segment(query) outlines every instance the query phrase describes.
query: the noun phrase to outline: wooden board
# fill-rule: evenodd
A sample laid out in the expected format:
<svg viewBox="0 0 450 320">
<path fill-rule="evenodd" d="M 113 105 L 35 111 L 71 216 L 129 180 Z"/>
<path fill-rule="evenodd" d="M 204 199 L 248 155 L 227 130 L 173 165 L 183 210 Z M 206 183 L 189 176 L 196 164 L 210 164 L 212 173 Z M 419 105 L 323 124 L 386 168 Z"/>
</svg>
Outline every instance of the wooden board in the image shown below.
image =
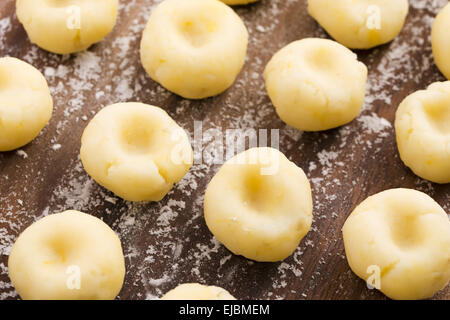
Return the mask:
<svg viewBox="0 0 450 320">
<path fill-rule="evenodd" d="M 263 0 L 256 4 L 234 8 L 249 28 L 250 38 L 247 62 L 235 85 L 220 96 L 200 101 L 188 101 L 166 91 L 147 76 L 139 62 L 139 44 L 142 30 L 156 2 L 151 0 L 122 0 L 118 23 L 110 35 L 83 54 L 60 56 L 48 53 L 31 44 L 16 17 L 14 0 L 1 0 L 0 5 L 0 56 L 10 55 L 30 62 L 45 74 L 53 93 L 55 108 L 51 122 L 33 142 L 17 151 L 0 153 L 0 299 L 18 299 L 8 277 L 7 260 L 11 246 L 19 233 L 34 221 L 45 215 L 75 208 L 101 218 L 120 235 L 126 257 L 127 274 L 119 299 L 154 299 L 182 282 L 200 282 L 224 287 L 239 299 L 386 299 L 380 292 L 367 289 L 365 283 L 352 273 L 345 258 L 341 229 L 346 218 L 356 206 L 368 196 L 389 188 L 404 187 L 425 191 L 450 212 L 450 186 L 433 184 L 419 178 L 403 165 L 398 156 L 393 125 L 395 110 L 405 96 L 434 82 L 445 80 L 434 65 L 430 45 L 431 22 L 436 14 L 448 1 L 412 0 L 405 28 L 395 41 L 372 50 L 356 52 L 368 67 L 369 73 L 366 103 L 359 118 L 342 128 L 320 133 L 302 133 L 283 124 L 277 116 L 265 91 L 262 74 L 266 63 L 276 51 L 292 41 L 307 37 L 329 37 L 307 13 L 305 0 Z M 225 134 L 227 129 L 279 129 L 281 151 L 305 171 L 312 183 L 314 202 L 314 220 L 312 228 L 291 257 L 280 263 L 255 263 L 233 255 L 213 238 L 203 219 L 203 195 L 208 182 L 220 166 L 209 163 L 196 164 L 182 182 L 160 203 L 139 204 L 122 201 L 92 181 L 84 171 L 79 160 L 80 137 L 89 119 L 104 106 L 121 101 L 140 101 L 162 107 L 184 128 L 192 134 L 195 121 L 203 121 L 203 147 L 210 150 L 220 147 L 211 140 L 215 129 Z M 450 286 L 435 295 L 435 299 L 450 299 Z"/>
</svg>

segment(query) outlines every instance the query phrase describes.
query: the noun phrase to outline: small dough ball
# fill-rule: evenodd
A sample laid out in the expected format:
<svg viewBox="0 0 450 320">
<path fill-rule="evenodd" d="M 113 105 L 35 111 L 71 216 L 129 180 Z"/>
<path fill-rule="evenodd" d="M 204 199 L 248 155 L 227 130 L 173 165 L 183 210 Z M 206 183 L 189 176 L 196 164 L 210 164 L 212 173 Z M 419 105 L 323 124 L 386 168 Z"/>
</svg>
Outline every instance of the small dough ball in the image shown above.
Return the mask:
<svg viewBox="0 0 450 320">
<path fill-rule="evenodd" d="M 356 49 L 368 49 L 389 42 L 395 38 L 403 28 L 409 7 L 408 0 L 308 0 L 308 12 L 328 33 L 332 37 L 340 43 L 349 48 Z"/>
<path fill-rule="evenodd" d="M 432 32 L 432 46 L 435 62 L 439 69 L 444 74 L 446 78 L 450 80 L 450 37 L 447 33 L 450 29 L 450 3 L 448 3 L 437 16 L 433 25 Z"/>
<path fill-rule="evenodd" d="M 152 13 L 143 34 L 140 51 L 142 64 L 151 78 L 167 89 L 185 98 L 194 99 L 200 99 L 216 95 L 224 91 L 232 85 L 245 62 L 248 39 L 248 32 L 242 20 L 231 8 L 217 0 L 164 0 Z"/>
<path fill-rule="evenodd" d="M 47 216 L 34 223 L 22 232 L 12 248 L 8 262 L 9 275 L 12 283 L 23 300 L 110 300 L 115 299 L 122 287 L 125 274 L 125 264 L 120 240 L 111 228 L 98 218 L 78 211 L 66 211 L 62 213 Z"/>
<path fill-rule="evenodd" d="M 278 114 L 283 121 L 299 130 L 310 131 L 318 131 L 331 129 L 346 124 L 358 116 L 364 102 L 367 74 L 367 69 L 365 65 L 357 60 L 357 56 L 347 48 L 331 40 L 314 38 L 308 38 L 291 43 L 276 53 L 267 65 L 264 73 L 267 91 Z"/>
<path fill-rule="evenodd" d="M 68 54 L 82 51 L 88 48 L 93 44 L 103 39 L 113 28 L 116 22 L 118 7 L 118 0 L 68 0 L 64 1 L 58 0 L 16 0 L 16 13 L 19 20 L 23 25 L 29 37 L 31 42 L 48 51 L 59 54 Z"/>
<path fill-rule="evenodd" d="M 53 110 L 53 101 L 46 80 L 39 70 L 25 62 L 15 58 L 8 57 L 0 58 L 0 151 L 8 151 L 16 149 L 27 144 L 35 138 L 50 120 Z"/>
<path fill-rule="evenodd" d="M 257 261 L 266 262 L 280 261 L 291 255 L 310 228 L 312 221 L 312 196 L 309 182 L 303 170 L 290 161 L 278 150 L 271 148 L 253 148 L 239 154 L 226 162 L 210 182 L 205 193 L 204 206 L 204 213 L 207 226 L 216 238 L 235 254 Z"/>
<path fill-rule="evenodd" d="M 260 0 L 220 0 L 226 4 L 231 5 L 243 5 L 259 1 Z"/>
<path fill-rule="evenodd" d="M 366 281 L 372 276 L 380 276 L 380 291 L 392 299 L 423 299 L 431 297 L 438 291 L 446 286 L 450 279 L 450 224 L 447 214 L 434 200 L 424 193 L 409 189 L 391 189 L 369 197 L 358 206 L 347 219 L 343 228 L 343 235 L 346 255 L 349 265 L 355 274 Z"/>
<path fill-rule="evenodd" d="M 450 81 L 445 82 L 437 82 L 430 85 L 426 90 L 422 90 L 415 92 L 404 99 L 400 105 L 396 113 L 395 126 L 398 149 L 402 160 L 415 174 L 425 179 L 438 183 L 450 183 Z"/>
<path fill-rule="evenodd" d="M 187 284 L 182 284 L 173 289 L 164 295 L 160 300 L 236 300 L 229 292 L 219 287 L 213 286 L 207 286 L 195 283 L 185 283 Z"/>
<path fill-rule="evenodd" d="M 113 104 L 102 109 L 90 122 L 83 133 L 81 149 L 81 160 L 86 171 L 96 182 L 125 200 L 134 201 L 159 201 L 172 189 L 173 185 L 182 179 L 192 165 L 193 161 L 193 151 L 186 133 L 165 111 L 157 107 L 140 103 L 131 103 Z"/>
</svg>

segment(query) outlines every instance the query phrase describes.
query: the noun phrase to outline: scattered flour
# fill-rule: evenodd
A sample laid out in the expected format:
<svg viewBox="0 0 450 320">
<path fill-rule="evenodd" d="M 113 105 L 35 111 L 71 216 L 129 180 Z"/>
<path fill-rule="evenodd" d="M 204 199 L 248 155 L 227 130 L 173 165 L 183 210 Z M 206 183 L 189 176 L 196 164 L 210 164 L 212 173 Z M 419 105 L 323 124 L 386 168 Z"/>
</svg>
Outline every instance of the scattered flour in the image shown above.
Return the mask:
<svg viewBox="0 0 450 320">
<path fill-rule="evenodd" d="M 411 0 L 412 10 L 421 11 L 408 21 L 404 33 L 390 44 L 371 51 L 365 63 L 380 59 L 376 70 L 370 70 L 365 104 L 361 115 L 350 124 L 330 132 L 316 133 L 303 133 L 287 126 L 278 119 L 265 91 L 263 73 L 265 65 L 275 51 L 290 42 L 306 36 L 326 37 L 325 32 L 312 21 L 297 0 L 263 1 L 260 6 L 237 7 L 236 11 L 244 20 L 250 32 L 249 53 L 245 67 L 231 90 L 218 97 L 195 102 L 178 98 L 152 82 L 141 69 L 139 57 L 140 35 L 151 12 L 159 1 L 120 1 L 119 24 L 127 24 L 127 28 L 116 30 L 105 40 L 83 53 L 61 56 L 46 53 L 34 46 L 20 58 L 41 67 L 55 100 L 55 112 L 60 120 L 51 122 L 45 133 L 52 143 L 50 151 L 58 151 L 68 139 L 79 139 L 87 121 L 104 106 L 121 101 L 140 101 L 161 106 L 177 104 L 176 108 L 167 111 L 192 135 L 194 120 L 203 120 L 204 129 L 263 128 L 280 128 L 281 151 L 304 169 L 310 179 L 314 197 L 314 222 L 311 230 L 291 257 L 282 262 L 273 264 L 258 264 L 230 254 L 208 231 L 203 218 L 203 196 L 207 183 L 219 167 L 203 163 L 195 165 L 163 201 L 156 203 L 134 203 L 123 201 L 99 186 L 85 173 L 75 151 L 56 177 L 50 194 L 42 194 L 39 203 L 27 201 L 28 186 L 19 186 L 9 196 L 0 195 L 0 299 L 18 298 L 7 277 L 7 256 L 16 237 L 30 223 L 46 215 L 69 209 L 81 210 L 103 218 L 118 234 L 122 241 L 127 265 L 126 288 L 134 287 L 127 299 L 155 299 L 182 282 L 201 282 L 224 287 L 239 298 L 284 299 L 290 287 L 291 298 L 313 299 L 318 286 L 329 285 L 328 278 L 335 264 L 346 264 L 342 245 L 339 241 L 342 218 L 351 209 L 341 206 L 347 199 L 335 195 L 352 195 L 353 191 L 365 188 L 361 178 L 366 172 L 350 167 L 354 161 L 379 155 L 380 146 L 394 141 L 392 124 L 394 105 L 406 84 L 425 86 L 420 82 L 426 76 L 442 79 L 433 67 L 429 36 L 433 16 L 447 1 L 435 0 Z M 6 50 L 5 37 L 12 29 L 11 17 L 0 17 L 0 53 Z M 285 34 L 280 21 L 294 19 L 311 33 Z M 52 152 L 41 155 L 33 153 L 33 160 L 49 168 L 60 152 Z M 262 280 L 267 280 L 269 289 L 256 297 L 250 295 L 249 288 Z M 45 185 L 46 177 L 39 172 L 30 172 L 25 165 L 22 172 Z M 414 183 L 420 189 L 432 194 L 435 189 L 433 185 L 418 179 Z M 326 230 L 321 230 L 320 221 L 337 221 Z M 338 277 L 337 281 L 346 282 L 353 276 L 350 272 Z M 220 109 L 211 113 L 201 112 L 220 103 Z M 212 141 L 206 140 L 204 147 L 218 151 Z M 29 156 L 24 150 L 17 150 L 17 155 L 25 159 Z M 336 295 L 343 294 L 345 287 L 336 285 Z M 337 246 L 341 254 L 331 256 Z M 243 105 L 236 101 L 236 96 L 247 103 Z M 277 41 L 271 41 L 271 35 L 277 35 Z M 314 154 L 314 158 L 306 158 L 305 154 Z M 3 180 L 13 184 L 7 176 Z"/>
</svg>

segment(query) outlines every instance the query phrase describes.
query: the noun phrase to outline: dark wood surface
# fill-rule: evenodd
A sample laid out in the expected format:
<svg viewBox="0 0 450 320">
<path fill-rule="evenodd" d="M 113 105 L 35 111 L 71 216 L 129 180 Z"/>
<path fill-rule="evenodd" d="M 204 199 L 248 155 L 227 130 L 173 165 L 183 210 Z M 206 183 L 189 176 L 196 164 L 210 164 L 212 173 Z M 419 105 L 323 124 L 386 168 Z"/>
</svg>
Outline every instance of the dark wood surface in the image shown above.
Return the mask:
<svg viewBox="0 0 450 320">
<path fill-rule="evenodd" d="M 12 244 L 20 232 L 42 216 L 68 209 L 76 209 L 100 217 L 120 235 L 126 257 L 127 274 L 119 299 L 149 299 L 158 297 L 180 283 L 199 282 L 224 287 L 239 299 L 386 299 L 380 292 L 367 289 L 365 283 L 352 273 L 345 258 L 341 229 L 346 218 L 356 206 L 368 196 L 389 188 L 406 187 L 424 191 L 442 205 L 446 212 L 450 212 L 450 186 L 433 184 L 419 178 L 403 165 L 398 156 L 393 126 L 395 110 L 405 96 L 434 82 L 445 80 L 434 65 L 430 45 L 431 22 L 436 14 L 448 1 L 412 0 L 405 28 L 393 42 L 371 50 L 357 52 L 359 58 L 368 66 L 369 72 L 366 102 L 360 117 L 344 127 L 320 133 L 302 133 L 283 124 L 277 116 L 265 91 L 262 74 L 266 63 L 276 51 L 292 41 L 307 37 L 328 37 L 307 13 L 305 0 L 263 0 L 256 4 L 234 8 L 249 28 L 250 38 L 247 62 L 235 85 L 219 96 L 201 101 L 188 101 L 166 91 L 148 77 L 140 64 L 138 49 L 142 31 L 156 0 L 122 0 L 118 22 L 112 33 L 85 53 L 67 56 L 58 56 L 44 51 L 31 44 L 15 15 L 15 3 L 11 0 L 0 0 L 0 56 L 10 55 L 28 61 L 44 73 L 52 90 L 55 106 L 51 122 L 33 142 L 17 151 L 0 153 L 0 299 L 18 299 L 8 277 L 7 260 Z M 255 263 L 233 255 L 213 238 L 203 219 L 203 195 L 207 184 L 219 167 L 207 161 L 195 165 L 181 183 L 159 203 L 136 204 L 123 201 L 93 182 L 84 171 L 79 160 L 80 137 L 89 119 L 104 106 L 121 101 L 140 101 L 162 107 L 184 128 L 192 134 L 195 121 L 203 121 L 204 147 L 217 148 L 209 139 L 215 128 L 223 132 L 233 128 L 280 129 L 280 150 L 304 170 L 311 181 L 314 200 L 314 219 L 312 228 L 291 257 L 280 263 Z M 450 286 L 435 295 L 435 299 L 450 299 Z"/>
</svg>

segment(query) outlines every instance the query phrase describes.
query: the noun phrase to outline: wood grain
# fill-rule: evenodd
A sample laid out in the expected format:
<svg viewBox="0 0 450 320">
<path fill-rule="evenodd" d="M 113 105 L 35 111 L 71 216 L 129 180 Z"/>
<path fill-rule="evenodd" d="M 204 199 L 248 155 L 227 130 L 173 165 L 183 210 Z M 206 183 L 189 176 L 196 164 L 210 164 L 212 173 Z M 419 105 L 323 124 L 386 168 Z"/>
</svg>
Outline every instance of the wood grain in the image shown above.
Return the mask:
<svg viewBox="0 0 450 320">
<path fill-rule="evenodd" d="M 220 96 L 200 101 L 188 101 L 168 92 L 148 78 L 140 64 L 139 49 L 140 34 L 156 1 L 146 0 L 122 1 L 118 24 L 109 36 L 83 54 L 60 56 L 48 53 L 31 44 L 15 15 L 14 0 L 1 0 L 0 5 L 0 56 L 8 55 L 24 59 L 45 73 L 53 92 L 55 110 L 50 123 L 38 138 L 20 150 L 26 153 L 10 152 L 0 153 L 0 299 L 18 299 L 7 275 L 7 261 L 10 248 L 18 234 L 39 217 L 67 209 L 77 209 L 100 217 L 120 235 L 126 257 L 127 274 L 119 299 L 141 299 L 158 297 L 182 282 L 201 282 L 224 287 L 239 299 L 386 299 L 380 292 L 367 289 L 365 283 L 352 273 L 345 258 L 341 229 L 346 218 L 356 206 L 368 196 L 389 188 L 400 187 L 414 188 L 426 192 L 450 212 L 450 186 L 432 184 L 417 177 L 403 165 L 398 155 L 393 127 L 395 111 L 404 96 L 433 82 L 445 80 L 433 63 L 429 37 L 433 18 L 446 1 L 412 1 L 406 25 L 400 36 L 391 43 L 371 50 L 357 52 L 359 59 L 368 66 L 369 74 L 366 104 L 361 116 L 347 126 L 321 133 L 301 133 L 284 125 L 277 116 L 265 91 L 262 73 L 267 62 L 276 51 L 292 41 L 307 37 L 328 37 L 320 27 L 307 13 L 305 0 L 267 0 L 234 9 L 244 20 L 250 32 L 248 60 L 235 85 Z M 215 128 L 224 133 L 233 128 L 280 129 L 280 150 L 304 170 L 312 182 L 314 198 L 314 225 L 293 256 L 280 263 L 254 263 L 233 254 L 215 241 L 205 225 L 203 217 L 202 198 L 207 184 L 220 166 L 207 163 L 195 165 L 186 178 L 160 203 L 135 204 L 122 201 L 93 182 L 82 169 L 79 158 L 80 136 L 89 119 L 104 106 L 118 101 L 140 101 L 162 107 L 192 135 L 195 121 L 202 121 L 204 131 Z M 449 287 L 436 294 L 435 299 L 450 299 L 450 291 Z M 93 61 L 92 71 L 96 78 L 84 73 L 86 60 Z M 206 139 L 203 146 L 214 148 Z"/>
</svg>

